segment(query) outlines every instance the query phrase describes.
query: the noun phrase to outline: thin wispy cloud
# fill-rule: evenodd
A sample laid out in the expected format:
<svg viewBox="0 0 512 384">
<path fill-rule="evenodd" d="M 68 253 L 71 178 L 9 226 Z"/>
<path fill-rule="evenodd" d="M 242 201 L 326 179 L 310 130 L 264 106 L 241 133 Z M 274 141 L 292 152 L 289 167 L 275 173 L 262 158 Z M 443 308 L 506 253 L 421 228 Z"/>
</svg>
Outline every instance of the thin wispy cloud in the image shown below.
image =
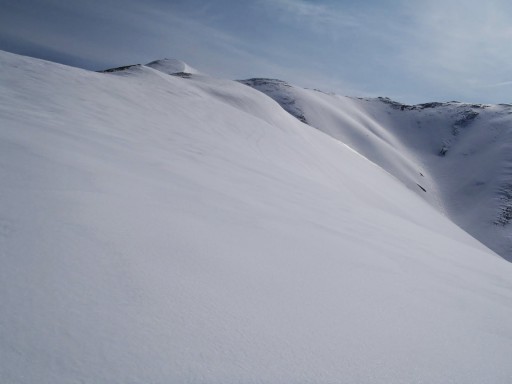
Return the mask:
<svg viewBox="0 0 512 384">
<path fill-rule="evenodd" d="M 492 84 L 487 85 L 487 87 L 492 88 L 508 87 L 512 87 L 512 81 L 505 81 L 503 82 Z"/>
<path fill-rule="evenodd" d="M 296 21 L 306 22 L 313 24 L 332 24 L 348 26 L 358 26 L 358 20 L 345 12 L 341 12 L 340 9 L 335 7 L 330 4 L 313 3 L 302 0 L 262 0 L 262 3 L 266 6 L 280 12 L 280 16 L 284 19 L 292 19 Z"/>
<path fill-rule="evenodd" d="M 434 1 L 405 5 L 414 28 L 404 31 L 405 41 L 400 57 L 412 73 L 433 82 L 438 86 L 454 89 L 459 88 L 469 92 L 489 83 L 498 83 L 510 77 L 508 67 L 512 57 L 512 52 L 509 48 L 512 35 L 512 27 L 510 23 L 510 6 L 508 2 L 490 0 L 485 2 L 470 1 L 458 1 L 446 2 Z"/>
<path fill-rule="evenodd" d="M 363 68 L 373 66 L 374 74 L 367 83 L 359 72 L 372 76 L 371 72 L 352 68 L 352 75 L 361 90 L 374 94 L 385 94 L 420 101 L 420 97 L 414 95 L 420 87 L 428 98 L 440 98 L 443 90 L 447 98 L 480 98 L 485 84 L 507 84 L 510 74 L 507 69 L 512 59 L 512 51 L 509 47 L 512 36 L 512 5 L 508 2 L 500 0 L 479 1 L 433 0 L 427 2 L 405 1 L 360 3 L 326 1 L 316 2 L 304 0 L 261 0 L 269 12 L 276 12 L 280 22 L 300 28 L 305 28 L 322 38 L 327 37 L 331 40 L 322 42 L 326 49 L 333 51 L 339 48 L 345 55 L 333 52 L 331 56 L 332 60 L 343 59 L 342 65 L 359 66 Z M 389 79 L 401 83 L 402 91 L 397 92 L 391 83 L 377 76 L 387 72 Z M 508 97 L 503 94 L 494 97 Z M 348 76 L 343 71 L 340 76 Z"/>
<path fill-rule="evenodd" d="M 435 100 L 456 99 L 487 102 L 509 101 L 512 53 L 509 47 L 512 36 L 512 3 L 504 0 L 431 0 L 427 1 L 383 0 L 354 1 L 348 0 L 258 0 L 251 2 L 228 0 L 207 1 L 203 0 L 148 0 L 143 2 L 134 0 L 91 0 L 84 2 L 57 0 L 8 0 L 0 14 L 0 49 L 6 49 L 94 69 L 107 66 L 149 61 L 163 56 L 181 58 L 205 73 L 230 78 L 261 76 L 276 77 L 304 86 L 342 93 L 389 96 L 408 103 Z"/>
<path fill-rule="evenodd" d="M 309 29 L 318 34 L 325 35 L 330 38 L 336 40 L 340 37 L 343 31 L 348 28 L 354 29 L 362 27 L 360 16 L 354 14 L 350 11 L 338 7 L 334 4 L 329 3 L 313 2 L 302 0 L 260 0 L 259 3 L 270 13 L 277 15 L 281 22 L 298 25 Z"/>
</svg>

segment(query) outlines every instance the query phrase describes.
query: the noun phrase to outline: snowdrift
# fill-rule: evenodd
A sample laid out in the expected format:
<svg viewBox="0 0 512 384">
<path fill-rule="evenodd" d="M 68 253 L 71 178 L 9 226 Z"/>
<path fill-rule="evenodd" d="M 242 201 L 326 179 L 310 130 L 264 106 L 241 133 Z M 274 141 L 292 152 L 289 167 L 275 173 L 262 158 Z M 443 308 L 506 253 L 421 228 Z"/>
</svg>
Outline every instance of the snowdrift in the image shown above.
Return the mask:
<svg viewBox="0 0 512 384">
<path fill-rule="evenodd" d="M 195 74 L 186 77 L 172 76 L 144 65 L 110 73 L 94 73 L 0 51 L 0 305 L 0 382 L 13 383 L 269 383 L 300 382 L 417 383 L 422 382 L 509 383 L 512 378 L 512 292 L 512 266 L 459 228 L 407 186 L 341 142 L 295 119 L 265 94 L 239 83 Z"/>
</svg>

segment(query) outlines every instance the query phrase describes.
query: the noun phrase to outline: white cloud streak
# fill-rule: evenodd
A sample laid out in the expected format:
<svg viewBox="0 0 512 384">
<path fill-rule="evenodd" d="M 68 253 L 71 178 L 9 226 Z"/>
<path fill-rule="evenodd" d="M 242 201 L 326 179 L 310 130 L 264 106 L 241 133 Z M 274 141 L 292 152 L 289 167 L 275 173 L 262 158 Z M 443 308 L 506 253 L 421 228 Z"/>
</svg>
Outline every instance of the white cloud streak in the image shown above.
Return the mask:
<svg viewBox="0 0 512 384">
<path fill-rule="evenodd" d="M 307 86 L 347 93 L 359 90 L 366 94 L 388 95 L 408 102 L 429 99 L 455 99 L 471 101 L 500 102 L 510 100 L 512 50 L 508 47 L 512 38 L 512 3 L 504 0 L 427 0 L 389 0 L 361 2 L 290 0 L 258 0 L 243 10 L 245 17 L 257 17 L 254 27 L 239 36 L 233 28 L 224 28 L 223 23 L 230 23 L 222 8 L 213 3 L 199 1 L 196 7 L 178 7 L 173 2 L 153 1 L 92 0 L 78 3 L 61 0 L 45 0 L 48 6 L 39 5 L 39 9 L 52 10 L 60 16 L 49 24 L 34 11 L 27 13 L 29 0 L 18 0 L 17 4 L 25 2 L 24 13 L 0 15 L 0 33 L 91 62 L 118 65 L 147 61 L 165 56 L 183 59 L 204 72 L 226 77 L 272 76 Z M 256 28 L 265 28 L 264 39 Z"/>
<path fill-rule="evenodd" d="M 508 68 L 512 59 L 512 52 L 509 47 L 512 36 L 512 27 L 510 17 L 511 6 L 505 1 L 489 0 L 485 2 L 471 0 L 467 1 L 434 1 L 406 5 L 413 27 L 406 31 L 404 45 L 401 51 L 401 58 L 408 70 L 415 74 L 444 87 L 465 89 L 476 92 L 483 86 L 508 80 L 510 74 Z"/>
<path fill-rule="evenodd" d="M 433 98 L 443 94 L 450 94 L 447 98 L 457 97 L 477 100 L 486 92 L 485 98 L 509 98 L 507 94 L 495 90 L 495 95 L 490 94 L 490 87 L 507 89 L 511 73 L 509 69 L 512 58 L 510 43 L 512 39 L 512 3 L 504 0 L 458 0 L 398 1 L 391 7 L 375 4 L 370 7 L 358 6 L 348 9 L 335 2 L 309 2 L 305 0 L 261 0 L 269 9 L 278 12 L 283 22 L 305 26 L 315 33 L 330 36 L 335 43 L 339 37 L 352 33 L 361 53 L 360 57 L 369 62 L 361 62 L 361 66 L 373 64 L 388 71 L 394 71 L 413 85 L 427 89 Z"/>
<path fill-rule="evenodd" d="M 292 23 L 297 23 L 310 29 L 319 34 L 327 35 L 334 40 L 338 39 L 342 30 L 349 28 L 361 28 L 361 17 L 340 8 L 324 3 L 318 2 L 314 3 L 303 0 L 260 0 L 259 3 L 271 13 L 275 13 L 282 22 Z"/>
</svg>

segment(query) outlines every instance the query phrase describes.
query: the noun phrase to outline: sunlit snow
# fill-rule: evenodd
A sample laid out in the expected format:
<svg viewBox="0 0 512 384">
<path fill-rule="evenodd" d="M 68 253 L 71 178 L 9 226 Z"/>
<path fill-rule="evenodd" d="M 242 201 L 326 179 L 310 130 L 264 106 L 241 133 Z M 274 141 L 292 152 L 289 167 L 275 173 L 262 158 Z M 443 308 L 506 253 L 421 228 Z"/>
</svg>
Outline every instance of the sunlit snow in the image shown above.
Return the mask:
<svg viewBox="0 0 512 384">
<path fill-rule="evenodd" d="M 421 163 L 400 163 L 400 146 L 393 146 L 392 135 L 376 124 L 374 133 L 396 150 L 387 162 L 404 168 L 398 176 L 383 168 L 338 140 L 296 119 L 266 95 L 241 83 L 194 74 L 180 78 L 143 65 L 111 73 L 96 73 L 0 52 L 0 382 L 5 383 L 506 383 L 512 382 L 512 266 L 454 224 L 401 178 L 423 170 Z M 432 188 L 436 175 L 431 173 L 425 187 Z"/>
</svg>

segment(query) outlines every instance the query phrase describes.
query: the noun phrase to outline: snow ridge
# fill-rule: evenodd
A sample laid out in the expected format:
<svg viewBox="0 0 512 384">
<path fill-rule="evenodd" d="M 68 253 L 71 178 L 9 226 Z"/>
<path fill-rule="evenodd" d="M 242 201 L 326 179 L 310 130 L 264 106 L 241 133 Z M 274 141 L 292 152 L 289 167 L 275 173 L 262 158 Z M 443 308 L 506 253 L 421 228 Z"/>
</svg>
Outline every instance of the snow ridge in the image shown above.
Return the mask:
<svg viewBox="0 0 512 384">
<path fill-rule="evenodd" d="M 250 86 L 261 91 L 271 97 L 276 101 L 289 113 L 300 121 L 307 124 L 307 121 L 302 110 L 298 106 L 294 97 L 290 94 L 286 92 L 287 88 L 291 88 L 291 85 L 283 81 L 275 79 L 257 78 L 252 78 L 254 79 L 239 80 L 240 83 Z"/>
<path fill-rule="evenodd" d="M 433 208 L 434 196 L 450 196 L 453 179 L 481 182 L 459 202 L 465 207 L 492 192 L 495 178 L 506 174 L 494 161 L 481 170 L 481 159 L 505 160 L 511 148 L 494 146 L 507 141 L 510 118 L 502 107 L 488 107 L 463 127 L 444 158 L 438 154 L 441 136 L 452 135 L 452 125 L 462 117 L 457 111 L 428 108 L 418 111 L 400 111 L 378 100 L 364 101 L 284 86 L 312 126 L 300 122 L 263 93 L 238 82 L 202 76 L 171 76 L 146 66 L 105 73 L 90 72 L 0 51 L 0 304 L 0 382 L 21 384 L 222 383 L 481 383 L 510 384 L 512 376 L 512 266 Z M 372 156 L 373 163 L 344 144 Z M 461 170 L 463 160 L 469 169 L 466 176 Z M 485 136 L 479 127 L 489 123 Z M 448 179 L 439 182 L 444 170 Z"/>
<path fill-rule="evenodd" d="M 149 67 L 166 74 L 178 76 L 188 78 L 192 75 L 200 74 L 200 72 L 195 69 L 184 62 L 180 60 L 174 59 L 166 59 L 155 60 L 151 62 L 144 65 L 145 67 Z M 101 73 L 110 73 L 123 72 L 135 69 L 140 69 L 143 65 L 141 64 L 132 64 L 134 65 L 129 65 L 106 69 L 98 72 Z"/>
</svg>

